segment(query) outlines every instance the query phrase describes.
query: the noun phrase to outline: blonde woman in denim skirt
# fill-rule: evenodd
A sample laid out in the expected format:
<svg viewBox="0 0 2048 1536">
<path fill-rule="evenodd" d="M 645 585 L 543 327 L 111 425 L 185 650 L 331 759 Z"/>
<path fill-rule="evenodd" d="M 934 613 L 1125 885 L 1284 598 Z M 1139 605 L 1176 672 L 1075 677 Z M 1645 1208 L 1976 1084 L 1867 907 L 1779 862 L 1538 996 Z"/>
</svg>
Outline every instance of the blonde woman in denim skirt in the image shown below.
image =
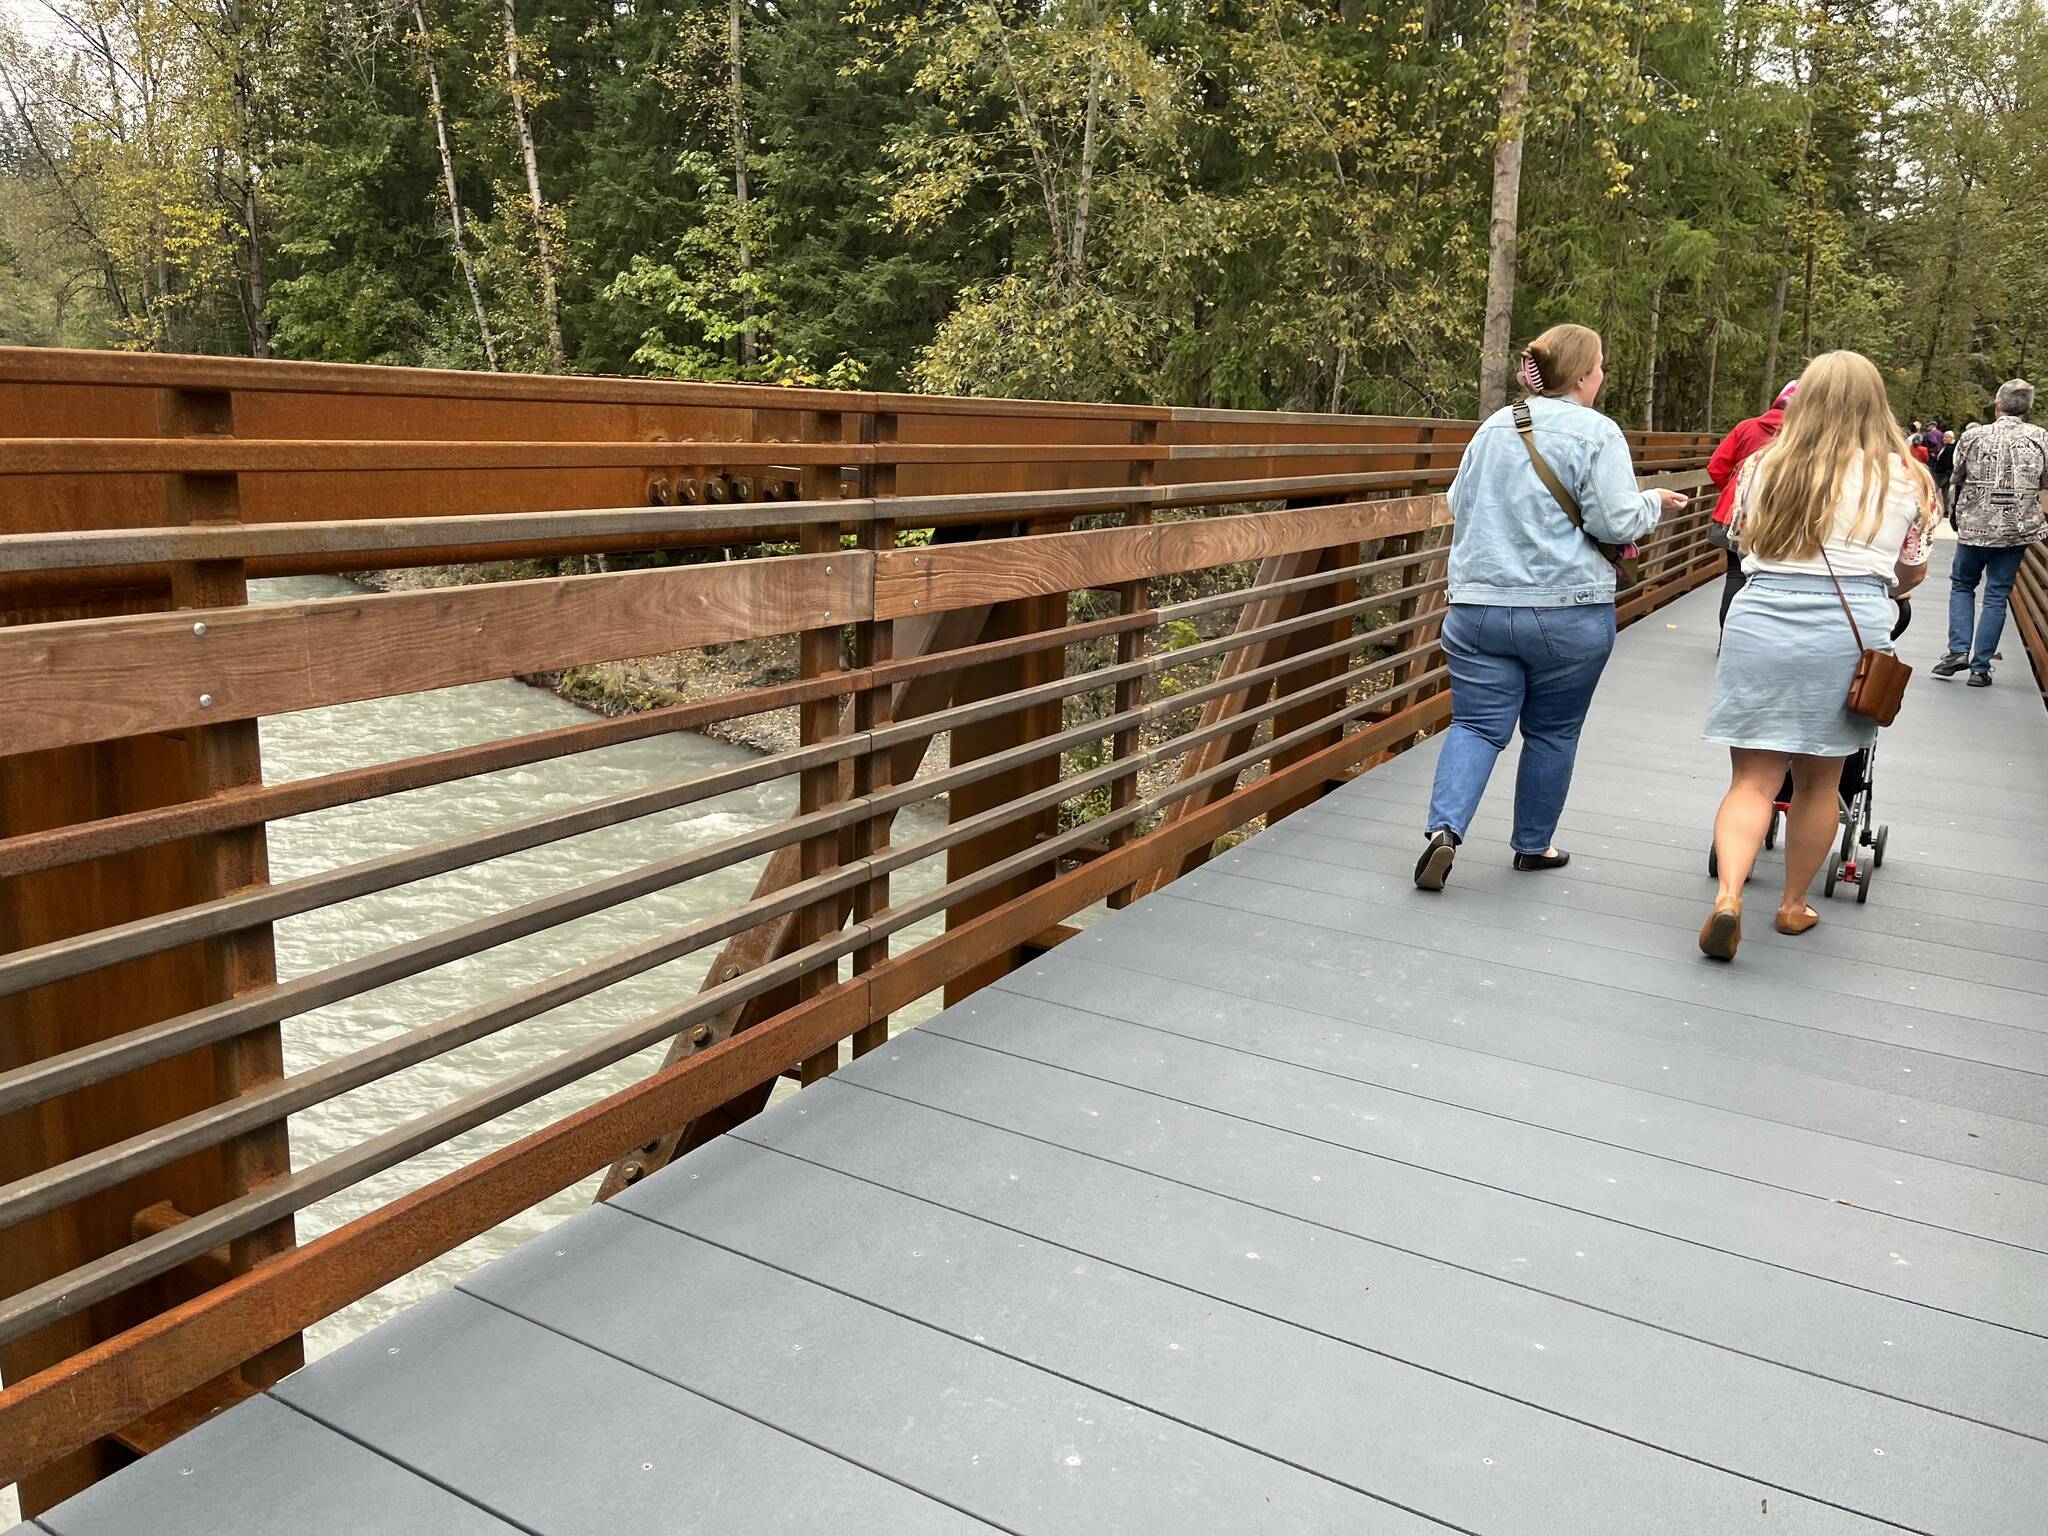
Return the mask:
<svg viewBox="0 0 2048 1536">
<path fill-rule="evenodd" d="M 1922 581 L 1939 502 L 1929 471 L 1909 455 L 1877 367 L 1858 353 L 1839 351 L 1817 356 L 1802 375 L 1779 436 L 1742 466 L 1733 518 L 1747 582 L 1730 607 L 1704 737 L 1731 750 L 1732 776 L 1713 829 L 1720 889 L 1698 941 L 1708 957 L 1732 961 L 1740 944 L 1742 893 L 1770 822 L 1775 794 L 1789 768 L 1795 786 L 1786 833 L 1785 882 L 1774 920 L 1780 933 L 1803 934 L 1820 921 L 1806 894 L 1833 846 L 1838 826 L 1837 792 L 1845 758 L 1875 742 L 1877 725 L 1845 707 L 1860 653 L 1845 601 L 1868 644 L 1889 649 L 1897 598 Z"/>
</svg>

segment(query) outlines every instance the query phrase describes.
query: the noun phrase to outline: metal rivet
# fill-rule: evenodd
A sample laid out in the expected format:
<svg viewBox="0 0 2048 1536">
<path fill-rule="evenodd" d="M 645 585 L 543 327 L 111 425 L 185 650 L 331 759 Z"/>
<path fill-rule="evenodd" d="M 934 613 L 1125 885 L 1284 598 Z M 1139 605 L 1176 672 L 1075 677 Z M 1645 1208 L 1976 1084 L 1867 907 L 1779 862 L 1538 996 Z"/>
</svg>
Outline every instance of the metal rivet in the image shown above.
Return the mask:
<svg viewBox="0 0 2048 1536">
<path fill-rule="evenodd" d="M 195 622 L 192 627 L 192 631 L 195 636 L 204 636 L 207 632 L 207 625 L 203 622 Z"/>
<path fill-rule="evenodd" d="M 692 1043 L 703 1044 L 710 1038 L 710 1026 L 700 1024 L 692 1032 L 691 1037 Z"/>
<path fill-rule="evenodd" d="M 198 696 L 197 704 L 202 709 L 206 709 L 211 708 L 214 702 L 213 696 L 209 693 L 203 693 Z"/>
<path fill-rule="evenodd" d="M 828 575 L 833 573 L 833 567 L 829 565 L 824 568 L 824 573 Z"/>
<path fill-rule="evenodd" d="M 824 618 L 828 619 L 832 616 L 830 610 L 825 610 L 823 614 Z"/>
</svg>

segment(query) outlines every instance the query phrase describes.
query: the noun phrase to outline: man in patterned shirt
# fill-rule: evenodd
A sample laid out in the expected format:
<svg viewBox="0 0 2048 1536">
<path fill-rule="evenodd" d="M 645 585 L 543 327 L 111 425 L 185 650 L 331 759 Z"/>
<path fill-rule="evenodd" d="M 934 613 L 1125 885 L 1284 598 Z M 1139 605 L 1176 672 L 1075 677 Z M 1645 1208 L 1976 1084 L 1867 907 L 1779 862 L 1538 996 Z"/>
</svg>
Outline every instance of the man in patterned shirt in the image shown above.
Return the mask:
<svg viewBox="0 0 2048 1536">
<path fill-rule="evenodd" d="M 1994 421 L 1967 428 L 1955 450 L 1951 482 L 1952 516 L 1959 542 L 1952 566 L 1947 655 L 1932 668 L 1936 676 L 1949 677 L 1968 667 L 1971 687 L 1989 686 L 1991 662 L 2004 627 L 2009 595 L 2028 545 L 2048 535 L 2041 494 L 2048 489 L 2048 432 L 2024 420 L 2035 400 L 2035 386 L 2017 378 L 1999 387 Z M 1981 579 L 1985 588 L 1981 612 L 1977 612 L 1976 589 Z"/>
</svg>

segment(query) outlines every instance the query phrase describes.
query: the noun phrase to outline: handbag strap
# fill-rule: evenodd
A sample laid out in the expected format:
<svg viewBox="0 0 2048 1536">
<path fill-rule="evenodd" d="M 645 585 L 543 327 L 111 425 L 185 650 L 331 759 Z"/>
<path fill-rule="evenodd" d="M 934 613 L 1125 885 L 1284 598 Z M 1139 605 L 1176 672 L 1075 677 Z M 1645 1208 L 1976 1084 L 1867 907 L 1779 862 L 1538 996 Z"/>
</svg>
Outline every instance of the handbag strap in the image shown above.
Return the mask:
<svg viewBox="0 0 2048 1536">
<path fill-rule="evenodd" d="M 1858 648 L 1859 652 L 1869 650 L 1862 639 L 1861 634 L 1838 578 L 1835 574 L 1823 543 L 1819 552 L 1849 623 Z"/>
<path fill-rule="evenodd" d="M 1527 402 L 1514 405 L 1512 412 L 1514 424 L 1523 441 L 1534 470 L 1547 491 L 1556 499 L 1576 529 L 1584 532 L 1584 521 L 1578 504 L 1564 486 L 1535 444 L 1532 415 Z"/>
</svg>

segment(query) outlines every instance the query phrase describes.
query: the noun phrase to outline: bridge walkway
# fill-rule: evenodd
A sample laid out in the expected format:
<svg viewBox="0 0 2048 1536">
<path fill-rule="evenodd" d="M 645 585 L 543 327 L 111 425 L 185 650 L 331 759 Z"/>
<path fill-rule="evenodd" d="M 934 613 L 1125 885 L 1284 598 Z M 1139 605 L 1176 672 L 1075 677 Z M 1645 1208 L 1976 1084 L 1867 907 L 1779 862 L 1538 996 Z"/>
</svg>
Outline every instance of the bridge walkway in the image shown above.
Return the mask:
<svg viewBox="0 0 2048 1536">
<path fill-rule="evenodd" d="M 41 1518 L 50 1536 L 132 1532 L 836 1532 L 1506 1533 L 2037 1532 L 2048 1465 L 2048 718 L 2019 658 L 1988 692 L 1920 677 L 1879 753 L 1878 802 L 1891 842 L 1867 903 L 1818 899 L 1823 925 L 1796 941 L 1755 923 L 1733 968 L 1702 961 L 1692 939 L 1707 902 L 1706 827 L 1725 779 L 1724 755 L 1698 740 L 1716 638 L 1711 588 L 1626 631 L 1597 702 L 1560 839 L 1576 856 L 1562 874 L 1517 876 L 1503 853 L 1510 756 L 1446 894 L 1422 895 L 1408 882 L 1434 751 L 1425 743 L 686 1159 Z M 1940 574 L 1901 649 L 1923 670 L 1939 650 Z M 1767 912 L 1775 854 L 1754 889 Z"/>
</svg>

